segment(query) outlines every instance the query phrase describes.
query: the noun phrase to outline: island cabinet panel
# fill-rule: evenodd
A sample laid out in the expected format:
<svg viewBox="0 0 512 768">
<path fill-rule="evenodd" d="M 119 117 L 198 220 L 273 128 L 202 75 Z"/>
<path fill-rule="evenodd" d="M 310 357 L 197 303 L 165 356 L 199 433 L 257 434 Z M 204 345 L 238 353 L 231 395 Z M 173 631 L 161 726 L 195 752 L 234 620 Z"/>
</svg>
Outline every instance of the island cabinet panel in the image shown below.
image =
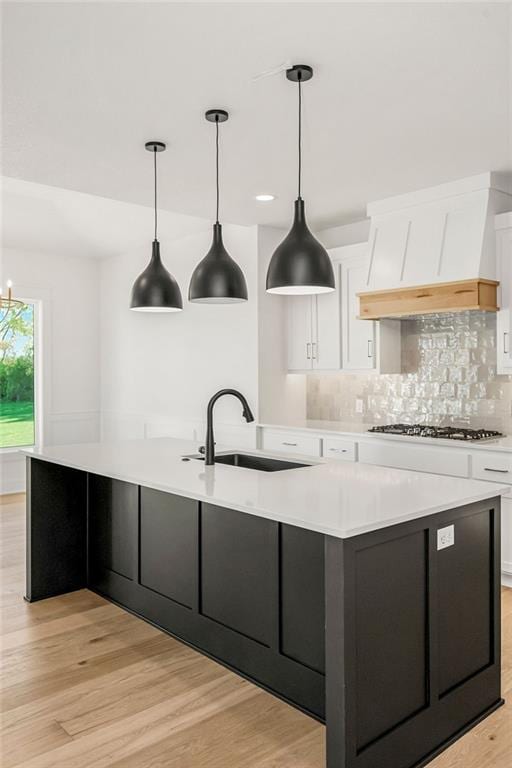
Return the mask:
<svg viewBox="0 0 512 768">
<path fill-rule="evenodd" d="M 493 540 L 492 519 L 487 510 L 455 522 L 454 527 L 455 545 L 438 552 L 438 579 L 437 594 L 439 618 L 439 695 L 442 696 L 491 663 L 493 658 L 493 639 L 492 632 L 493 612 L 492 591 L 488 588 L 492 581 L 492 544 Z"/>
<path fill-rule="evenodd" d="M 363 548 L 355 552 L 355 614 L 358 643 L 356 663 L 357 719 L 357 732 L 356 743 L 359 750 L 385 732 L 427 705 L 427 655 L 428 621 L 427 606 L 428 584 L 428 531 L 421 530 L 399 538 Z"/>
<path fill-rule="evenodd" d="M 343 540 L 326 536 L 326 700 L 327 768 L 416 768 L 426 764 L 457 738 L 503 703 L 500 691 L 500 499 L 495 497 Z"/>
<path fill-rule="evenodd" d="M 198 513 L 199 505 L 197 501 L 146 488 L 141 488 L 140 511 L 140 582 L 142 586 L 149 588 L 174 601 L 189 608 L 196 608 L 198 600 Z"/>
<path fill-rule="evenodd" d="M 283 654 L 322 673 L 325 673 L 325 582 L 324 578 L 325 560 L 324 554 L 325 535 L 292 526 L 282 525 L 280 540 L 280 649 Z"/>
<path fill-rule="evenodd" d="M 27 553 L 26 586 L 26 597 L 28 601 L 34 601 L 86 587 L 86 559 L 87 515 L 86 499 L 87 475 L 79 470 L 32 458 L 27 458 L 27 496 L 26 519 Z"/>
<path fill-rule="evenodd" d="M 137 576 L 137 542 L 139 491 L 138 486 L 126 482 L 89 474 L 88 503 L 89 579 L 109 594 L 108 583 L 116 580 L 111 574 L 133 581 Z"/>
<path fill-rule="evenodd" d="M 201 567 L 200 611 L 203 615 L 268 647 L 278 647 L 278 545 L 279 523 L 233 510 L 203 503 L 201 529 Z"/>
</svg>

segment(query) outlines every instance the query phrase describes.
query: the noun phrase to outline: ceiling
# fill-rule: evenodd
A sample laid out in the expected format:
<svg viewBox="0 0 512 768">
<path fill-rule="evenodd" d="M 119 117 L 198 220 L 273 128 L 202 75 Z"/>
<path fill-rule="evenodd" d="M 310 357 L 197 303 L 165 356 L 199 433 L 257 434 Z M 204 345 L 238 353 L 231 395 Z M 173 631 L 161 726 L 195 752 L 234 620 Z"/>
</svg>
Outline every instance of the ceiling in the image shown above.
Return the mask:
<svg viewBox="0 0 512 768">
<path fill-rule="evenodd" d="M 11 178 L 2 178 L 2 214 L 1 243 L 3 248 L 14 248 L 18 250 L 57 255 L 103 259 L 124 253 L 144 245 L 149 252 L 153 229 L 153 210 L 148 207 Z M 159 211 L 158 234 L 164 247 L 175 240 L 209 230 L 210 226 L 207 220 L 167 211 Z"/>
<path fill-rule="evenodd" d="M 232 117 L 221 129 L 221 220 L 235 223 L 287 225 L 296 191 L 296 89 L 282 73 L 254 79 L 256 75 L 285 63 L 310 63 L 316 71 L 312 81 L 304 85 L 304 193 L 311 223 L 319 227 L 363 218 L 366 202 L 490 170 L 512 170 L 510 5 L 499 3 L 382 4 L 260 3 L 113 3 L 3 3 L 3 173 L 12 177 L 142 205 L 152 204 L 152 161 L 142 146 L 147 139 L 168 141 L 168 151 L 159 156 L 160 206 L 171 211 L 209 218 L 214 214 L 214 127 L 202 118 L 205 108 L 225 107 Z M 266 191 L 278 196 L 273 203 L 256 203 L 253 196 Z"/>
</svg>

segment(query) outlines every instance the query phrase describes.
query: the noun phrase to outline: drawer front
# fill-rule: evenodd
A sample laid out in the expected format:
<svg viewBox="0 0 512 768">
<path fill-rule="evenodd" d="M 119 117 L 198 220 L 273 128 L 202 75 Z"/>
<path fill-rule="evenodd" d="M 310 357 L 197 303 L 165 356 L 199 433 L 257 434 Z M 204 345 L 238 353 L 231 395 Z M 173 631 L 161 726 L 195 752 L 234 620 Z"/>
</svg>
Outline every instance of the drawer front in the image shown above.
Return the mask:
<svg viewBox="0 0 512 768">
<path fill-rule="evenodd" d="M 339 460 L 352 461 L 356 461 L 357 455 L 357 444 L 355 441 L 333 438 L 323 438 L 323 455 L 325 458 Z"/>
<path fill-rule="evenodd" d="M 512 455 L 504 453 L 482 451 L 478 453 L 474 452 L 472 460 L 472 476 L 476 479 L 480 479 L 493 482 L 512 485 Z"/>
<path fill-rule="evenodd" d="M 395 444 L 390 441 L 360 442 L 358 446 L 359 462 L 437 474 L 464 477 L 469 477 L 469 453 L 440 448 L 433 448 L 416 445 Z"/>
<path fill-rule="evenodd" d="M 321 456 L 321 443 L 320 438 L 295 433 L 275 430 L 264 430 L 263 435 L 263 449 L 274 451 L 280 451 L 288 453 L 300 454 L 312 456 Z"/>
</svg>

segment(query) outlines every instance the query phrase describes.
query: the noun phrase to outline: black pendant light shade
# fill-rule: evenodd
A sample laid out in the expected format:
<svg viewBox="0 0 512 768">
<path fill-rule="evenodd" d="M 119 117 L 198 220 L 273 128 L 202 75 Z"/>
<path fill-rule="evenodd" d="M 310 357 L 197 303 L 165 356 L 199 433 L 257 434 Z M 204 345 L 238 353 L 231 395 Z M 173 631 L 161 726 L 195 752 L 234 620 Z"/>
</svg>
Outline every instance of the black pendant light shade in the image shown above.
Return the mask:
<svg viewBox="0 0 512 768">
<path fill-rule="evenodd" d="M 177 282 L 164 266 L 160 256 L 160 243 L 154 239 L 152 246 L 152 256 L 149 264 L 146 268 L 138 277 L 133 285 L 130 308 L 137 311 L 154 312 L 177 312 L 183 309 L 181 293 Z"/>
<path fill-rule="evenodd" d="M 208 121 L 216 123 L 216 221 L 213 227 L 213 239 L 211 247 L 206 255 L 196 267 L 192 275 L 189 288 L 189 301 L 196 303 L 225 304 L 247 301 L 248 297 L 247 284 L 243 273 L 241 269 L 228 253 L 223 243 L 222 234 L 222 228 L 219 222 L 219 123 L 228 120 L 228 114 L 225 110 L 215 109 L 206 111 L 205 117 Z"/>
<path fill-rule="evenodd" d="M 160 244 L 157 238 L 157 186 L 156 163 L 156 153 L 165 150 L 166 146 L 163 142 L 152 141 L 145 144 L 146 150 L 154 152 L 154 194 L 155 208 L 154 212 L 155 228 L 155 234 L 152 246 L 152 256 L 148 265 L 135 281 L 132 290 L 130 306 L 132 310 L 143 312 L 175 312 L 183 310 L 183 304 L 180 289 L 177 282 L 164 266 L 161 260 L 160 251 Z"/>
<path fill-rule="evenodd" d="M 266 289 L 269 293 L 288 295 L 297 295 L 326 293 L 335 290 L 335 279 L 331 260 L 326 250 L 310 231 L 305 218 L 304 201 L 301 196 L 302 152 L 301 148 L 302 128 L 302 110 L 301 83 L 310 79 L 313 74 L 312 68 L 306 65 L 297 65 L 287 70 L 287 78 L 293 82 L 298 83 L 299 108 L 298 157 L 298 196 L 295 202 L 294 220 L 291 230 L 274 252 L 267 272 Z"/>
<path fill-rule="evenodd" d="M 221 226 L 218 222 L 213 225 L 213 241 L 210 249 L 207 254 L 197 266 L 192 276 L 189 291 L 189 301 L 201 303 L 234 303 L 247 300 L 248 296 L 245 278 L 241 269 L 228 253 L 223 243 Z"/>
<path fill-rule="evenodd" d="M 306 223 L 303 198 L 298 198 L 295 202 L 295 212 L 293 225 L 289 233 L 277 248 L 272 257 L 267 274 L 267 292 L 286 295 L 298 295 L 330 292 L 335 289 L 333 267 L 329 256 L 326 250 L 310 231 Z"/>
</svg>

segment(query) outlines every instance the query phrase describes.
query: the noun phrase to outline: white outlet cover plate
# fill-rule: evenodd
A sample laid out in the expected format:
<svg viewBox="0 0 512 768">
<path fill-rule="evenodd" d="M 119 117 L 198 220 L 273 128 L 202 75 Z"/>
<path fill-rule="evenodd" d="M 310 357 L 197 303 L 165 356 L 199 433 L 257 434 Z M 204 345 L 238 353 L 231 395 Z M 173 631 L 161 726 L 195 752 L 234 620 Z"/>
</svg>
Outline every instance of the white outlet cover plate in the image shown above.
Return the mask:
<svg viewBox="0 0 512 768">
<path fill-rule="evenodd" d="M 437 530 L 437 551 L 445 549 L 454 545 L 454 524 Z"/>
</svg>

